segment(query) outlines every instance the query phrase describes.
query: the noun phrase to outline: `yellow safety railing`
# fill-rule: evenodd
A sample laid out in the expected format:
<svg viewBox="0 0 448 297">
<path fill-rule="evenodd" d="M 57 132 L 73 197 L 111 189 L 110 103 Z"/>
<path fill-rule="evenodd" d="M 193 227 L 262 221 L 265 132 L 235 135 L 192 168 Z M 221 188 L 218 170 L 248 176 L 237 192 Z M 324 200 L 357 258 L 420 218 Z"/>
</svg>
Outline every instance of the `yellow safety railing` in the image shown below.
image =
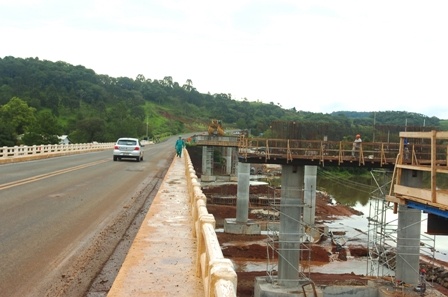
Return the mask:
<svg viewBox="0 0 448 297">
<path fill-rule="evenodd" d="M 375 163 L 381 166 L 390 165 L 394 165 L 400 148 L 400 143 L 378 142 L 365 142 L 361 143 L 359 148 L 353 151 L 353 142 L 343 141 L 323 141 L 283 139 L 247 138 L 241 137 L 238 142 L 239 155 L 245 159 L 258 159 L 267 163 L 280 159 L 285 160 L 287 164 L 298 159 L 303 160 L 318 161 L 319 164 L 324 165 L 329 162 L 339 165 L 345 162 L 356 162 L 360 165 L 366 165 L 369 163 Z M 404 152 L 405 162 L 412 162 L 412 164 L 431 162 L 431 146 L 427 144 L 420 144 L 415 144 L 409 145 L 408 151 Z M 437 145 L 436 148 L 437 153 L 435 159 L 438 164 L 447 164 L 448 159 L 445 153 L 446 149 L 446 145 Z"/>
<path fill-rule="evenodd" d="M 390 201 L 395 203 L 394 209 L 397 210 L 397 204 L 401 204 L 408 200 L 445 210 L 448 210 L 448 190 L 444 182 L 448 175 L 448 132 L 444 131 L 432 131 L 430 132 L 400 132 L 399 155 L 398 153 L 391 187 L 389 195 L 386 198 Z M 423 175 L 427 176 L 428 183 L 420 185 L 417 187 L 403 183 L 401 179 L 406 170 L 415 174 L 419 172 Z M 423 142 L 422 140 L 426 140 L 426 144 L 415 145 L 416 141 Z"/>
</svg>

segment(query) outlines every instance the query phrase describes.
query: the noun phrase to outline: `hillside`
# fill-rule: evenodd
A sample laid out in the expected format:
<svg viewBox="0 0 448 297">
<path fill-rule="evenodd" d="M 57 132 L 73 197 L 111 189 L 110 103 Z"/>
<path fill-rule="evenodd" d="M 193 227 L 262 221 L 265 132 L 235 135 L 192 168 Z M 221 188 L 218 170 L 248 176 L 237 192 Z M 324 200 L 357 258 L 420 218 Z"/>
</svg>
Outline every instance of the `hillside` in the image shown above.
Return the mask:
<svg viewBox="0 0 448 297">
<path fill-rule="evenodd" d="M 272 135 L 270 128 L 273 122 L 288 121 L 299 123 L 300 137 L 320 137 L 325 135 L 334 140 L 341 139 L 350 139 L 356 134 L 373 135 L 377 129 L 379 135 L 391 132 L 395 134 L 406 127 L 411 130 L 440 128 L 439 118 L 401 111 L 379 112 L 358 112 L 342 111 L 329 114 L 314 113 L 292 109 L 286 110 L 275 104 L 266 104 L 256 101 L 239 101 L 232 98 L 231 94 L 204 94 L 197 91 L 191 81 L 181 84 L 172 80 L 170 76 L 159 79 L 148 79 L 139 74 L 136 78 L 120 77 L 116 78 L 97 74 L 92 70 L 80 65 L 75 66 L 61 61 L 57 62 L 28 58 L 0 57 L 0 145 L 54 143 L 56 135 L 68 135 L 73 142 L 112 141 L 123 135 L 143 138 L 197 131 L 205 131 L 211 119 L 221 119 L 224 128 L 248 129 L 253 136 Z"/>
</svg>

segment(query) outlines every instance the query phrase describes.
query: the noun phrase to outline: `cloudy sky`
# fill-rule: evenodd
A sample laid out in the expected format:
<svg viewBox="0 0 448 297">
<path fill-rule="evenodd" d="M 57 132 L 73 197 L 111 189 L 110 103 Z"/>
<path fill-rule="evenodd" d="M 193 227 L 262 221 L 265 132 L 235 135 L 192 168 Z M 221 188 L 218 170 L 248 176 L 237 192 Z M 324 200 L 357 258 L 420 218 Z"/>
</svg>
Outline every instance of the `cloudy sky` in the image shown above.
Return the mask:
<svg viewBox="0 0 448 297">
<path fill-rule="evenodd" d="M 11 56 L 24 58 L 37 57 L 42 60 L 62 61 L 92 69 L 97 73 L 117 77 L 123 76 L 134 78 L 140 73 L 148 79 L 162 79 L 168 75 L 181 85 L 189 78 L 200 93 L 230 93 L 234 99 L 279 104 L 284 108 L 326 113 L 339 110 L 368 111 L 392 110 L 413 112 L 448 120 L 448 1 L 380 0 L 373 1 L 345 0 L 230 0 L 224 1 L 200 0 L 0 0 L 0 58 Z"/>
</svg>

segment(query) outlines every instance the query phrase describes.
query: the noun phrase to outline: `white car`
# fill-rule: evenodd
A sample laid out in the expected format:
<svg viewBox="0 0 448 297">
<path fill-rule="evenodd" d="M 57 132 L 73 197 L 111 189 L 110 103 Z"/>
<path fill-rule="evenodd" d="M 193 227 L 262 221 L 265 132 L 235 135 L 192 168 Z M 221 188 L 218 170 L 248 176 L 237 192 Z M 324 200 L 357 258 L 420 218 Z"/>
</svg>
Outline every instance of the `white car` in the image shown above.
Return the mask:
<svg viewBox="0 0 448 297">
<path fill-rule="evenodd" d="M 138 162 L 143 160 L 144 153 L 142 149 L 144 146 L 141 144 L 139 139 L 135 138 L 119 138 L 116 143 L 114 147 L 113 156 L 114 161 L 120 160 L 124 158 L 130 158 L 134 159 Z"/>
</svg>

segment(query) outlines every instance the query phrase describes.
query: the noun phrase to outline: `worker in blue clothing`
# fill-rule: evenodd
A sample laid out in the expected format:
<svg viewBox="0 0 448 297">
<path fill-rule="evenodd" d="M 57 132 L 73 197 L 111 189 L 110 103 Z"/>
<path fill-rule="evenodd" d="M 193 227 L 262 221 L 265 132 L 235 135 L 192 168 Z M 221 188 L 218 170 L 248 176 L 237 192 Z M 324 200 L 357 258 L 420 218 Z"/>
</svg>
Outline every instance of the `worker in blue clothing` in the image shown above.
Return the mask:
<svg viewBox="0 0 448 297">
<path fill-rule="evenodd" d="M 184 146 L 184 142 L 182 138 L 181 137 L 180 135 L 179 137 L 176 141 L 175 145 L 176 155 L 177 157 L 181 157 L 182 153 L 182 150 Z"/>
</svg>

